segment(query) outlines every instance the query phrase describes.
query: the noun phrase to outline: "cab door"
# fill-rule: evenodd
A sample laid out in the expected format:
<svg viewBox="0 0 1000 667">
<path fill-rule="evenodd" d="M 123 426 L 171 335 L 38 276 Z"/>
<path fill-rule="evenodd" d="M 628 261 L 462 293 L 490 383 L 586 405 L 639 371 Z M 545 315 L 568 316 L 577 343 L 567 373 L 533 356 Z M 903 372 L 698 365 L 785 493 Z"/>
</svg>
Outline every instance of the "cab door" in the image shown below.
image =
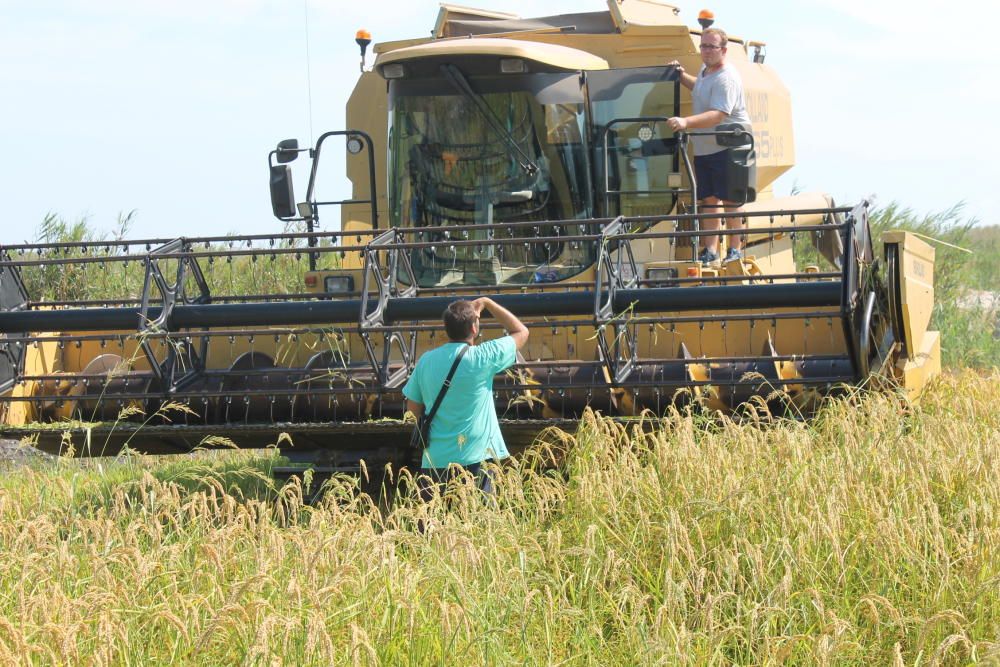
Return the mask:
<svg viewBox="0 0 1000 667">
<path fill-rule="evenodd" d="M 682 191 L 681 164 L 674 135 L 665 122 L 667 118 L 680 115 L 680 83 L 677 69 L 670 66 L 659 66 L 587 72 L 587 94 L 592 136 L 593 161 L 597 193 L 596 204 L 600 217 L 662 215 L 672 212 Z"/>
</svg>

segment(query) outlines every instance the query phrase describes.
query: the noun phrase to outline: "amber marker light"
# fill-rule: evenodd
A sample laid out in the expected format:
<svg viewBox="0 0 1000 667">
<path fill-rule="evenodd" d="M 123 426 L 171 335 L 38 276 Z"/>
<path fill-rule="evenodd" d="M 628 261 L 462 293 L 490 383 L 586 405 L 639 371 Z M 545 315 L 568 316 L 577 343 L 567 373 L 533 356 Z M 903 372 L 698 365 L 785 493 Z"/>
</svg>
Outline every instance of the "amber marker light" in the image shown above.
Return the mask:
<svg viewBox="0 0 1000 667">
<path fill-rule="evenodd" d="M 356 33 L 355 41 L 360 46 L 361 62 L 361 71 L 364 72 L 365 59 L 367 48 L 372 41 L 370 32 L 364 29 L 359 29 Z"/>
<path fill-rule="evenodd" d="M 707 29 L 713 24 L 715 19 L 714 14 L 711 10 L 706 9 L 702 9 L 699 13 L 698 18 L 698 22 L 703 29 Z"/>
</svg>

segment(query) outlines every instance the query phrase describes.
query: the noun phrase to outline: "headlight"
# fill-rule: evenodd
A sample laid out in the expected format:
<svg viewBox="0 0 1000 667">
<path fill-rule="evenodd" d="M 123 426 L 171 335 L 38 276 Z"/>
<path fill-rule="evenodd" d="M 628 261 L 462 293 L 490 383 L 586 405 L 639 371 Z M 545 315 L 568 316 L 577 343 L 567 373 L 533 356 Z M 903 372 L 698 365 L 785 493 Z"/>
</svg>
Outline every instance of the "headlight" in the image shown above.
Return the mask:
<svg viewBox="0 0 1000 667">
<path fill-rule="evenodd" d="M 646 268 L 646 279 L 655 283 L 659 286 L 672 286 L 677 284 L 676 281 L 678 273 L 676 268 Z"/>
<path fill-rule="evenodd" d="M 405 69 L 402 63 L 391 63 L 383 66 L 382 69 L 382 76 L 386 79 L 397 79 L 402 78 L 405 74 Z"/>
<path fill-rule="evenodd" d="M 512 73 L 526 73 L 526 66 L 524 60 L 517 58 L 506 58 L 500 60 L 500 69 L 501 73 L 509 74 Z"/>
<path fill-rule="evenodd" d="M 332 294 L 346 294 L 354 291 L 354 280 L 353 276 L 326 276 L 324 283 L 324 292 Z"/>
<path fill-rule="evenodd" d="M 355 155 L 361 152 L 364 146 L 360 138 L 354 136 L 347 138 L 346 147 L 347 150 L 350 154 Z"/>
</svg>

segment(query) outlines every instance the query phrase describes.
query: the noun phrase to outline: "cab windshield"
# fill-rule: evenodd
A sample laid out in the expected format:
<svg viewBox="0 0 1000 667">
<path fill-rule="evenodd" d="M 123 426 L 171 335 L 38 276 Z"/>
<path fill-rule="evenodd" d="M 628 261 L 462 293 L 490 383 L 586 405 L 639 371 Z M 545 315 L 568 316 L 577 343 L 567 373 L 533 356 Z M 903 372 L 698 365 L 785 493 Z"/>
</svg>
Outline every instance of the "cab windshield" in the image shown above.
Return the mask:
<svg viewBox="0 0 1000 667">
<path fill-rule="evenodd" d="M 492 223 L 571 220 L 587 220 L 594 217 L 584 98 L 578 73 L 538 74 L 465 77 L 461 72 L 435 79 L 395 80 L 390 82 L 389 204 L 393 226 L 406 227 L 462 226 L 460 232 L 430 231 L 416 235 L 417 242 L 437 242 L 434 246 L 415 250 L 410 260 L 420 287 L 495 284 L 524 284 L 564 280 L 588 268 L 594 261 L 594 244 L 568 241 L 531 242 L 536 237 L 574 236 L 594 231 L 585 225 L 524 225 L 496 231 L 481 227 Z M 525 242 L 490 245 L 449 245 L 441 241 L 524 238 Z"/>
</svg>

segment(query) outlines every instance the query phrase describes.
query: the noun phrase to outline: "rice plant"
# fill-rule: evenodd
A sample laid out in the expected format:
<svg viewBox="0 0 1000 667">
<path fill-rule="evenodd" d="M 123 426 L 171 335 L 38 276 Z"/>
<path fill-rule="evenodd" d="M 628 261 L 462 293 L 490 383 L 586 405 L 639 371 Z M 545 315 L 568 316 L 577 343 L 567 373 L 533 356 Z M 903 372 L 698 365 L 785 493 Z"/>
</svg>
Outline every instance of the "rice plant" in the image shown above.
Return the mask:
<svg viewBox="0 0 1000 667">
<path fill-rule="evenodd" d="M 489 503 L 469 484 L 458 483 L 427 504 L 415 500 L 406 475 L 389 475 L 385 495 L 363 493 L 361 480 L 335 478 L 318 506 L 304 503 L 307 492 L 297 480 L 280 487 L 266 481 L 275 454 L 227 452 L 157 460 L 136 456 L 110 461 L 57 461 L 18 468 L 0 478 L 0 657 L 3 664 L 695 664 L 962 664 L 1000 660 L 1000 421 L 993 399 L 1000 373 L 953 373 L 939 379 L 917 407 L 892 394 L 858 394 L 833 401 L 812 421 L 734 421 L 679 412 L 631 429 L 590 412 L 574 433 L 549 431 L 529 453 L 499 470 L 498 497 Z"/>
</svg>

